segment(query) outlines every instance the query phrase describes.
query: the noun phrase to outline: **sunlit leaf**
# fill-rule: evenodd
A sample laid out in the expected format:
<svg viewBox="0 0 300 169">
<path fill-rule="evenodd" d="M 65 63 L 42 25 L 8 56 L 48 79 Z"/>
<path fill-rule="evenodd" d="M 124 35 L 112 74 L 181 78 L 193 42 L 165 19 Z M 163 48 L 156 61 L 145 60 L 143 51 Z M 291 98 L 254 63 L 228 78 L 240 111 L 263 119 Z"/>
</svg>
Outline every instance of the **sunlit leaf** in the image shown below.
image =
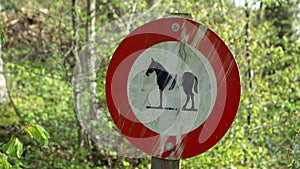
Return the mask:
<svg viewBox="0 0 300 169">
<path fill-rule="evenodd" d="M 0 168 L 3 169 L 8 169 L 12 168 L 11 164 L 7 161 L 7 156 L 1 153 L 0 154 Z"/>
<path fill-rule="evenodd" d="M 24 131 L 32 138 L 36 140 L 41 146 L 46 147 L 48 146 L 49 136 L 48 132 L 42 127 L 38 125 L 32 125 L 24 127 Z"/>
<path fill-rule="evenodd" d="M 23 143 L 17 138 L 11 138 L 9 142 L 4 145 L 3 146 L 3 152 L 13 157 L 17 157 L 20 158 L 22 156 L 23 152 Z"/>
</svg>

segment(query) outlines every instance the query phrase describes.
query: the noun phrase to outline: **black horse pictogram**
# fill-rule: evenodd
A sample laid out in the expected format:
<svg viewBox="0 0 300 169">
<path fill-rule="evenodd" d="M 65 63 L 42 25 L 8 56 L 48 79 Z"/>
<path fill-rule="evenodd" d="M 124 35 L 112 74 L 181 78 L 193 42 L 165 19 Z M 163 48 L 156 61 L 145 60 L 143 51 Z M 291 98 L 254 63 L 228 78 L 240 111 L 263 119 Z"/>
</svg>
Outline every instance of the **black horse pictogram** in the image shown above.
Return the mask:
<svg viewBox="0 0 300 169">
<path fill-rule="evenodd" d="M 160 106 L 159 104 L 158 108 L 162 108 L 162 97 L 163 91 L 169 83 L 172 78 L 173 80 L 173 81 L 170 87 L 169 86 L 169 90 L 172 90 L 174 87 L 176 83 L 176 75 L 174 79 L 170 74 L 161 64 L 157 62 L 152 58 L 151 64 L 150 64 L 148 69 L 146 73 L 147 77 L 148 76 L 152 73 L 155 72 L 157 76 L 157 85 L 159 86 L 160 96 Z"/>
<path fill-rule="evenodd" d="M 162 102 L 162 96 L 163 92 L 166 87 L 170 82 L 172 79 L 172 82 L 169 88 L 169 91 L 173 89 L 176 83 L 177 74 L 174 78 L 173 78 L 171 74 L 159 63 L 157 62 L 152 58 L 151 62 L 145 76 L 149 76 L 151 73 L 155 72 L 157 77 L 157 84 L 159 87 L 160 103 L 158 107 L 145 106 L 147 107 L 145 108 L 150 108 L 163 109 Z M 193 74 L 190 72 L 184 72 L 181 85 L 182 86 L 184 91 L 187 96 L 187 100 L 182 109 L 184 110 L 191 111 L 197 111 L 194 106 L 194 98 L 193 87 L 194 85 L 194 90 L 197 94 L 198 92 L 198 88 L 197 90 L 198 82 L 197 77 Z M 188 103 L 189 103 L 190 98 L 192 101 L 192 105 L 190 109 L 186 108 Z M 172 108 L 168 107 L 164 109 L 174 110 L 178 110 L 176 108 Z"/>
</svg>

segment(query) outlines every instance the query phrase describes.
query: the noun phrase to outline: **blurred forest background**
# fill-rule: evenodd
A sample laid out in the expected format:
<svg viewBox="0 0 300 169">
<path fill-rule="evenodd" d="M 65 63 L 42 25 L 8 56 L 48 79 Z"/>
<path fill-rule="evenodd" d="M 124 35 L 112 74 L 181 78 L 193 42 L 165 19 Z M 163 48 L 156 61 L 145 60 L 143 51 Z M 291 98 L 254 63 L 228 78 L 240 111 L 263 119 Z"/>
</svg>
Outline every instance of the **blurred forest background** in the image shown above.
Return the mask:
<svg viewBox="0 0 300 169">
<path fill-rule="evenodd" d="M 181 160 L 182 169 L 199 168 L 300 168 L 300 9 L 300 0 L 235 1 L 231 0 L 192 0 L 188 1 L 172 0 L 45 0 L 0 0 L 0 27 L 3 31 L 0 48 L 0 167 L 27 168 L 150 168 L 151 157 L 133 158 L 123 156 L 112 148 L 107 148 L 106 142 L 118 143 L 115 139 L 120 138 L 113 134 L 106 140 L 115 126 L 110 120 L 105 99 L 105 78 L 108 65 L 112 55 L 119 42 L 132 30 L 151 20 L 164 17 L 188 17 L 207 26 L 219 35 L 231 50 L 239 66 L 242 89 L 240 106 L 235 120 L 227 134 L 210 150 L 193 158 Z M 96 135 L 91 134 L 91 122 L 106 124 L 99 127 Z M 83 86 L 87 91 L 83 94 L 79 86 Z M 88 113 L 90 119 L 84 119 Z"/>
</svg>

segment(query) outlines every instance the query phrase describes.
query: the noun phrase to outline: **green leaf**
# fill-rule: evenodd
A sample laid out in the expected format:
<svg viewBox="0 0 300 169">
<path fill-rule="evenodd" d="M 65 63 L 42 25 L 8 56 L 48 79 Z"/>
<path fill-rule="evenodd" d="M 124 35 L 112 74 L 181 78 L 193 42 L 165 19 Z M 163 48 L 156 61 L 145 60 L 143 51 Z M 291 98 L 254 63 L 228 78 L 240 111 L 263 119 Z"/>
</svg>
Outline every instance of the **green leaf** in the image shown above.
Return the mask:
<svg viewBox="0 0 300 169">
<path fill-rule="evenodd" d="M 12 168 L 11 164 L 7 161 L 7 156 L 4 154 L 0 153 L 0 168 L 3 169 L 8 169 Z"/>
<path fill-rule="evenodd" d="M 4 145 L 3 146 L 3 152 L 13 157 L 18 157 L 19 159 L 22 155 L 23 151 L 23 143 L 17 138 L 13 138 L 9 140 L 9 142 Z"/>
<path fill-rule="evenodd" d="M 41 144 L 42 147 L 46 147 L 48 146 L 49 136 L 48 132 L 42 127 L 38 125 L 32 125 L 24 127 L 24 131 L 32 138 L 36 140 L 39 144 Z"/>
</svg>

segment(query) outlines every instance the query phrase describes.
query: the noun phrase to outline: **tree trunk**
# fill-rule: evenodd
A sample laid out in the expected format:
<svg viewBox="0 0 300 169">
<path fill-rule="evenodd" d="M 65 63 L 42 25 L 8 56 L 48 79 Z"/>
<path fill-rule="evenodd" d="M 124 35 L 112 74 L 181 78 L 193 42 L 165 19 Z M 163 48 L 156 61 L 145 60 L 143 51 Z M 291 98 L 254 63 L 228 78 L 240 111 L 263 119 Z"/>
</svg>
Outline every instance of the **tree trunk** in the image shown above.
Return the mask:
<svg viewBox="0 0 300 169">
<path fill-rule="evenodd" d="M 74 56 L 76 60 L 76 64 L 81 64 L 79 63 L 78 48 L 78 41 L 79 23 L 79 17 L 77 9 L 77 0 L 72 0 L 72 9 L 71 7 L 72 14 L 72 18 L 73 36 L 73 40 L 71 48 L 73 56 Z M 82 124 L 81 126 L 80 120 L 78 114 L 78 110 L 79 112 L 80 108 L 78 108 L 77 100 L 76 99 L 77 93 L 73 87 L 73 96 L 75 101 L 74 106 L 78 128 L 77 135 L 78 133 L 78 146 L 81 147 L 83 146 L 83 133 L 84 135 Z"/>
<path fill-rule="evenodd" d="M 6 81 L 4 73 L 4 64 L 2 58 L 2 41 L 0 38 L 0 103 L 4 102 L 7 95 L 7 90 Z M 1 33 L 2 29 L 1 31 L 0 29 L 0 35 Z"/>
<path fill-rule="evenodd" d="M 73 93 L 75 104 L 76 117 L 78 121 L 80 128 L 82 131 L 77 133 L 81 136 L 83 135 L 83 131 L 88 132 L 92 131 L 94 127 L 93 121 L 97 121 L 97 112 L 99 111 L 96 96 L 96 73 L 98 60 L 95 54 L 95 4 L 96 4 L 95 0 L 91 0 L 87 3 L 91 6 L 87 8 L 87 9 L 91 19 L 90 23 L 86 23 L 90 27 L 86 27 L 88 34 L 87 39 L 88 41 L 86 45 L 80 53 L 78 53 L 77 40 L 78 42 L 78 15 L 76 11 L 76 0 L 73 0 L 74 11 L 73 12 L 73 22 L 76 26 L 73 26 L 74 32 L 74 40 L 73 53 L 75 57 L 76 61 L 76 65 L 74 69 L 73 77 L 72 81 L 73 89 Z M 82 138 L 79 138 L 79 145 L 83 144 Z"/>
<path fill-rule="evenodd" d="M 245 33 L 245 56 L 247 60 L 247 64 L 248 68 L 247 72 L 248 76 L 248 86 L 250 91 L 252 92 L 253 88 L 253 78 L 254 74 L 252 68 L 252 64 L 250 54 L 249 43 L 249 37 L 250 27 L 249 29 L 250 21 L 250 10 L 248 6 L 248 0 L 245 0 L 245 14 L 246 18 Z M 249 99 L 248 113 L 247 120 L 248 125 L 250 125 L 252 120 L 252 107 L 253 101 L 251 96 Z"/>
</svg>

